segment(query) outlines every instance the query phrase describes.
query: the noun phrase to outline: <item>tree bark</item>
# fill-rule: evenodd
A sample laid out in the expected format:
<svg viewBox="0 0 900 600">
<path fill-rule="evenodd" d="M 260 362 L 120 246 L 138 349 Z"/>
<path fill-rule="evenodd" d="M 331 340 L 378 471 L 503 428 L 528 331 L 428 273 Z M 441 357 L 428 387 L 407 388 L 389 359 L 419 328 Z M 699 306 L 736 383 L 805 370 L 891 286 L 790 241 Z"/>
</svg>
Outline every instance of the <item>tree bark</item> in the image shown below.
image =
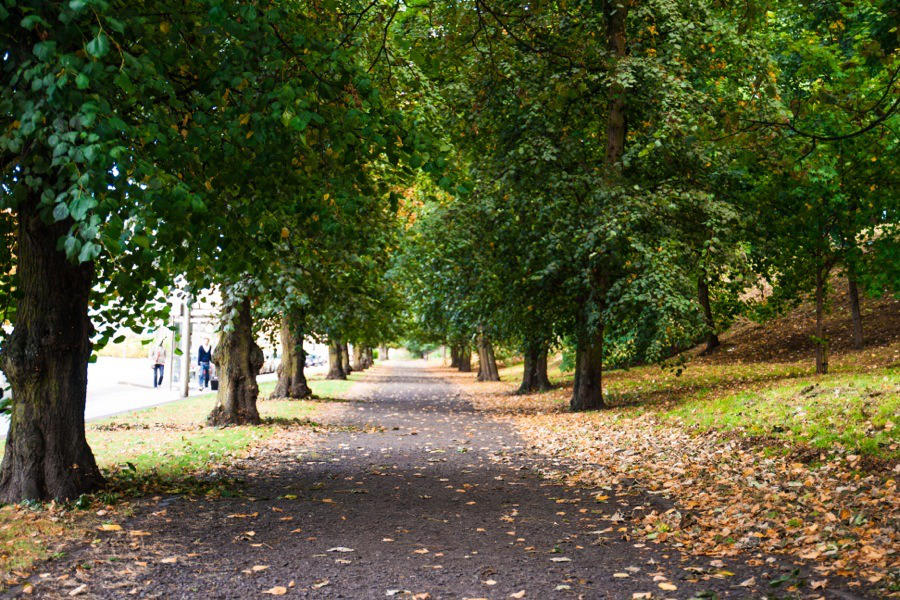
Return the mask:
<svg viewBox="0 0 900 600">
<path fill-rule="evenodd" d="M 605 164 L 617 173 L 621 168 L 620 162 L 624 149 L 626 134 L 625 89 L 623 85 L 618 83 L 613 83 L 610 88 L 610 99 L 608 108 L 607 137 Z M 628 5 L 626 1 L 612 0 L 606 0 L 605 13 L 607 28 L 607 46 L 613 56 L 620 60 L 626 58 L 626 28 Z"/>
<path fill-rule="evenodd" d="M 547 346 L 539 343 L 527 343 L 524 355 L 524 367 L 522 381 L 515 393 L 519 395 L 539 391 L 544 391 L 551 388 L 551 384 L 547 373 L 548 350 Z"/>
<path fill-rule="evenodd" d="M 39 217 L 36 199 L 28 199 L 19 206 L 16 240 L 18 294 L 15 327 L 0 355 L 0 363 L 11 387 L 12 397 L 10 426 L 0 472 L 0 502 L 11 503 L 27 500 L 73 499 L 102 485 L 103 480 L 85 436 L 84 419 L 88 361 L 91 351 L 92 328 L 88 315 L 88 302 L 94 275 L 92 263 L 73 264 L 57 249 L 57 241 L 72 225 L 68 221 L 47 225 Z"/>
<path fill-rule="evenodd" d="M 605 408 L 602 387 L 603 345 L 603 330 L 602 325 L 596 333 L 589 331 L 586 313 L 580 317 L 579 332 L 576 348 L 576 363 L 573 393 L 570 403 L 571 410 L 578 411 L 591 410 Z"/>
<path fill-rule="evenodd" d="M 346 374 L 343 369 L 342 358 L 342 348 L 340 342 L 333 340 L 329 342 L 329 370 L 326 376 L 326 379 L 347 379 Z"/>
<path fill-rule="evenodd" d="M 374 366 L 373 350 L 369 347 L 365 347 L 363 351 L 363 364 L 366 369 Z"/>
<path fill-rule="evenodd" d="M 472 372 L 471 359 L 471 349 L 468 344 L 460 346 L 459 363 L 458 370 L 461 372 Z"/>
<path fill-rule="evenodd" d="M 818 269 L 816 273 L 815 310 L 815 319 L 816 319 L 814 340 L 815 346 L 816 374 L 827 374 L 828 370 L 828 341 L 825 334 L 824 325 L 825 297 L 826 291 L 828 269 Z"/>
<path fill-rule="evenodd" d="M 454 344 L 455 345 L 451 345 L 451 355 L 450 368 L 460 368 L 461 355 L 461 351 L 459 346 Z"/>
<path fill-rule="evenodd" d="M 348 375 L 353 372 L 353 368 L 350 367 L 350 344 L 344 342 L 341 346 L 341 368 L 344 369 L 344 375 Z"/>
<path fill-rule="evenodd" d="M 861 315 L 858 286 L 854 276 L 851 273 L 848 277 L 848 283 L 849 301 L 851 312 L 853 335 L 853 345 L 855 349 L 862 349 L 864 346 L 864 340 Z"/>
<path fill-rule="evenodd" d="M 300 399 L 307 398 L 313 395 L 304 374 L 306 354 L 302 347 L 303 339 L 303 334 L 296 319 L 292 319 L 289 315 L 283 315 L 280 335 L 282 354 L 282 359 L 277 371 L 278 379 L 276 386 L 270 398 L 281 398 Z"/>
<path fill-rule="evenodd" d="M 720 341 L 717 335 L 709 295 L 709 290 L 706 271 L 701 270 L 698 279 L 698 299 L 703 311 L 704 321 L 707 329 L 706 336 L 706 347 L 702 353 L 705 355 L 710 353 L 720 346 Z"/>
<path fill-rule="evenodd" d="M 364 364 L 363 349 L 359 345 L 355 344 L 353 346 L 351 359 L 350 366 L 353 371 L 360 371 L 365 368 Z"/>
<path fill-rule="evenodd" d="M 478 370 L 477 381 L 500 381 L 500 378 L 496 362 L 496 358 L 490 338 L 487 334 L 480 333 L 478 337 L 479 371 Z"/>
<path fill-rule="evenodd" d="M 380 349 L 380 360 L 385 361 L 389 359 L 389 349 L 387 345 L 382 345 Z"/>
<path fill-rule="evenodd" d="M 207 424 L 214 426 L 257 424 L 261 422 L 256 404 L 259 391 L 256 378 L 264 362 L 264 356 L 260 347 L 255 342 L 252 329 L 252 320 L 250 298 L 245 298 L 232 304 L 226 303 L 226 315 L 236 303 L 237 314 L 231 331 L 224 331 L 212 357 L 219 376 L 219 385 L 215 407 L 208 417 Z"/>
</svg>

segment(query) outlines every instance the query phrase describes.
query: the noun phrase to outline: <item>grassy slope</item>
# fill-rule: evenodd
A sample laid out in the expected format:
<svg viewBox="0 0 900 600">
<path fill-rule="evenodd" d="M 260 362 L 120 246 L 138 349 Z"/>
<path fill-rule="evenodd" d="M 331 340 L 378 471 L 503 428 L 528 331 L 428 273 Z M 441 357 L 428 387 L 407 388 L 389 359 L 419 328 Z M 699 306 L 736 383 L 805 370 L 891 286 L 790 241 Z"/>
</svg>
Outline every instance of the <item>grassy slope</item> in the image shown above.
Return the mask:
<svg viewBox="0 0 900 600">
<path fill-rule="evenodd" d="M 886 337 L 883 332 L 895 332 L 900 321 L 900 303 L 892 299 L 862 302 L 866 330 L 874 333 L 867 339 L 875 341 L 862 350 L 851 350 L 844 343 L 832 354 L 830 375 L 815 376 L 811 350 L 797 341 L 812 329 L 807 305 L 765 326 L 742 322 L 722 336 L 725 346 L 711 357 L 700 357 L 695 349 L 688 353 L 689 361 L 682 375 L 654 365 L 606 371 L 604 382 L 607 403 L 615 409 L 611 415 L 632 417 L 647 413 L 663 421 L 702 431 L 718 430 L 813 447 L 859 453 L 889 460 L 900 460 L 900 332 Z M 546 400 L 561 410 L 566 405 L 573 374 L 561 372 L 559 359 L 550 363 L 549 378 L 563 389 L 548 393 Z M 849 323 L 838 307 L 828 322 L 834 337 L 842 336 Z M 521 375 L 521 363 L 500 370 L 504 381 L 516 381 Z M 839 293 L 831 299 L 836 306 L 843 297 Z"/>
</svg>

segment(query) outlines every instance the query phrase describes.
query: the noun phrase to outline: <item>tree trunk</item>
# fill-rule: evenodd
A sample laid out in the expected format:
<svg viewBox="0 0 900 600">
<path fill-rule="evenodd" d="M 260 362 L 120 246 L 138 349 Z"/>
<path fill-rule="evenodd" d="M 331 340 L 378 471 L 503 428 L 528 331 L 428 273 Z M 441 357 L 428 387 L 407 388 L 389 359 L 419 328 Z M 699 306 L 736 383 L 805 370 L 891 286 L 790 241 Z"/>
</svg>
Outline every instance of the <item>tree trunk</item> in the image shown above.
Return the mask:
<svg viewBox="0 0 900 600">
<path fill-rule="evenodd" d="M 455 345 L 451 345 L 451 355 L 450 368 L 460 368 L 461 355 L 461 351 L 459 346 Z"/>
<path fill-rule="evenodd" d="M 495 355 L 490 338 L 486 334 L 481 333 L 478 338 L 479 369 L 477 379 L 479 381 L 500 381 Z"/>
<path fill-rule="evenodd" d="M 313 395 L 304 374 L 306 355 L 302 347 L 303 337 L 302 331 L 295 319 L 285 314 L 282 320 L 280 336 L 282 352 L 282 359 L 278 369 L 278 379 L 275 389 L 269 398 L 283 398 L 298 399 L 307 398 Z"/>
<path fill-rule="evenodd" d="M 620 162 L 624 149 L 626 134 L 625 87 L 619 83 L 613 83 L 610 87 L 610 99 L 608 109 L 607 138 L 605 162 L 612 172 L 618 172 L 621 166 Z M 628 3 L 611 0 L 607 0 L 606 4 L 605 13 L 607 28 L 607 45 L 610 52 L 620 61 L 626 57 L 626 28 Z"/>
<path fill-rule="evenodd" d="M 103 479 L 85 438 L 84 419 L 88 361 L 91 351 L 92 326 L 88 317 L 88 302 L 94 274 L 92 263 L 73 265 L 57 249 L 57 241 L 70 227 L 68 220 L 48 226 L 37 214 L 37 202 L 25 201 L 19 208 L 15 252 L 17 256 L 18 294 L 15 328 L 5 344 L 0 361 L 11 387 L 12 397 L 10 426 L 0 472 L 0 502 L 13 503 L 28 500 L 73 499 L 102 485 Z"/>
<path fill-rule="evenodd" d="M 362 371 L 365 367 L 364 363 L 363 350 L 359 345 L 355 344 L 353 346 L 351 361 L 350 366 L 353 371 Z"/>
<path fill-rule="evenodd" d="M 698 279 L 698 299 L 703 311 L 704 321 L 707 329 L 706 342 L 706 347 L 702 353 L 704 355 L 709 354 L 716 348 L 720 346 L 720 342 L 716 332 L 715 323 L 710 303 L 707 276 L 706 272 L 701 270 Z"/>
<path fill-rule="evenodd" d="M 382 345 L 380 349 L 380 360 L 385 361 L 389 359 L 389 349 L 387 345 Z"/>
<path fill-rule="evenodd" d="M 336 341 L 329 341 L 329 370 L 326 376 L 326 379 L 340 379 L 342 380 L 347 378 L 342 363 L 342 348 L 340 342 Z"/>
<path fill-rule="evenodd" d="M 577 341 L 575 374 L 573 394 L 570 403 L 571 410 L 578 411 L 591 410 L 605 408 L 602 387 L 602 372 L 603 358 L 602 354 L 603 332 L 602 325 L 597 333 L 590 333 L 586 314 L 580 318 L 579 333 Z"/>
<path fill-rule="evenodd" d="M 538 391 L 544 391 L 551 388 L 551 384 L 548 377 L 547 371 L 548 349 L 545 345 L 537 343 L 528 343 L 524 355 L 525 361 L 522 381 L 515 393 L 520 395 Z"/>
<path fill-rule="evenodd" d="M 207 424 L 214 426 L 257 424 L 261 422 L 256 404 L 259 391 L 256 378 L 264 362 L 264 356 L 261 349 L 256 343 L 253 337 L 250 298 L 235 301 L 238 311 L 231 331 L 223 331 L 220 341 L 215 350 L 212 358 L 219 375 L 219 385 L 215 407 L 208 417 Z M 234 303 L 226 303 L 225 310 L 226 315 L 234 308 Z"/>
<path fill-rule="evenodd" d="M 458 370 L 461 372 L 471 372 L 472 368 L 471 363 L 471 349 L 468 344 L 466 344 L 460 347 L 459 362 Z"/>
<path fill-rule="evenodd" d="M 864 341 L 860 307 L 859 294 L 857 284 L 855 277 L 852 274 L 848 276 L 848 284 L 849 300 L 851 312 L 853 333 L 853 345 L 855 349 L 862 349 L 864 346 Z"/>
<path fill-rule="evenodd" d="M 363 360 L 364 368 L 369 368 L 374 366 L 373 350 L 369 347 L 365 347 L 363 351 Z"/>
<path fill-rule="evenodd" d="M 349 344 L 346 342 L 341 343 L 341 360 L 342 368 L 345 374 L 345 375 L 349 375 L 353 370 L 351 367 L 350 360 Z"/>
<path fill-rule="evenodd" d="M 816 319 L 814 340 L 815 346 L 816 374 L 827 374 L 828 370 L 828 341 L 824 329 L 824 324 L 825 298 L 827 282 L 827 269 L 818 269 L 816 273 L 815 310 L 815 319 Z"/>
</svg>

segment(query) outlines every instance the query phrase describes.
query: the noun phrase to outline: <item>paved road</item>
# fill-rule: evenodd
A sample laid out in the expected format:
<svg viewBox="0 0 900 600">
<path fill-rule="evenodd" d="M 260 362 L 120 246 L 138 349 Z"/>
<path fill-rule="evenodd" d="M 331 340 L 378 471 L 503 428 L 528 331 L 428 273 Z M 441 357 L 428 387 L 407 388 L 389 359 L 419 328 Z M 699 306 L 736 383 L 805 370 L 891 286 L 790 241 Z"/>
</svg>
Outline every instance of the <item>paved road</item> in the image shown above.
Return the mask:
<svg viewBox="0 0 900 600">
<path fill-rule="evenodd" d="M 341 418 L 346 428 L 329 433 L 315 448 L 287 440 L 221 474 L 247 480 L 245 497 L 220 499 L 174 497 L 149 500 L 125 526 L 126 531 L 101 535 L 101 540 L 37 571 L 47 570 L 36 591 L 46 598 L 64 598 L 79 585 L 87 598 L 265 598 L 265 590 L 292 598 L 433 598 L 622 598 L 816 598 L 824 595 L 801 587 L 794 595 L 767 584 L 793 567 L 750 556 L 718 562 L 708 557 L 683 556 L 675 547 L 631 538 L 623 516 L 657 501 L 641 496 L 598 498 L 601 490 L 564 487 L 537 474 L 542 458 L 530 456 L 513 430 L 476 412 L 452 385 L 440 379 L 440 370 L 413 363 L 389 363 L 371 370 L 355 391 L 365 402 L 348 404 Z M 831 581 L 824 598 L 854 598 Z M 148 533 L 132 537 L 126 530 Z"/>
<path fill-rule="evenodd" d="M 86 421 L 95 420 L 121 413 L 166 403 L 181 399 L 177 383 L 170 390 L 168 386 L 168 372 L 165 377 L 163 387 L 154 389 L 152 385 L 152 369 L 147 359 L 133 359 L 109 357 L 100 357 L 97 362 L 88 365 L 88 382 L 85 415 Z M 8 416 L 0 416 L 0 436 L 5 436 L 9 426 Z M 197 382 L 193 379 L 190 390 L 191 397 L 203 393 L 197 387 Z M 259 382 L 275 379 L 274 373 L 258 377 Z"/>
</svg>

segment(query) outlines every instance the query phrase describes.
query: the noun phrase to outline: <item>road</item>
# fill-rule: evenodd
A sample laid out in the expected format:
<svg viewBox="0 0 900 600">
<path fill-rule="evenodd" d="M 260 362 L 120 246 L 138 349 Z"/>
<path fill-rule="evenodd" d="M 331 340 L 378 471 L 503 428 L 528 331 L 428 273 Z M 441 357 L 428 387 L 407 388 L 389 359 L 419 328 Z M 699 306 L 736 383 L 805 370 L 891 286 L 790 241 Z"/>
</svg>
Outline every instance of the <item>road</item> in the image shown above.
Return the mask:
<svg viewBox="0 0 900 600">
<path fill-rule="evenodd" d="M 85 417 L 87 421 L 94 420 L 129 411 L 158 405 L 177 400 L 181 398 L 177 383 L 172 389 L 168 389 L 168 372 L 164 379 L 163 387 L 155 389 L 152 386 L 152 369 L 147 359 L 141 358 L 136 359 L 107 357 L 100 357 L 97 362 L 89 365 Z M 0 418 L 0 435 L 5 436 L 9 426 L 8 417 L 4 416 Z M 200 394 L 196 380 L 192 380 L 190 391 L 191 396 Z M 274 374 L 259 375 L 258 381 L 262 382 L 274 379 Z"/>
</svg>

